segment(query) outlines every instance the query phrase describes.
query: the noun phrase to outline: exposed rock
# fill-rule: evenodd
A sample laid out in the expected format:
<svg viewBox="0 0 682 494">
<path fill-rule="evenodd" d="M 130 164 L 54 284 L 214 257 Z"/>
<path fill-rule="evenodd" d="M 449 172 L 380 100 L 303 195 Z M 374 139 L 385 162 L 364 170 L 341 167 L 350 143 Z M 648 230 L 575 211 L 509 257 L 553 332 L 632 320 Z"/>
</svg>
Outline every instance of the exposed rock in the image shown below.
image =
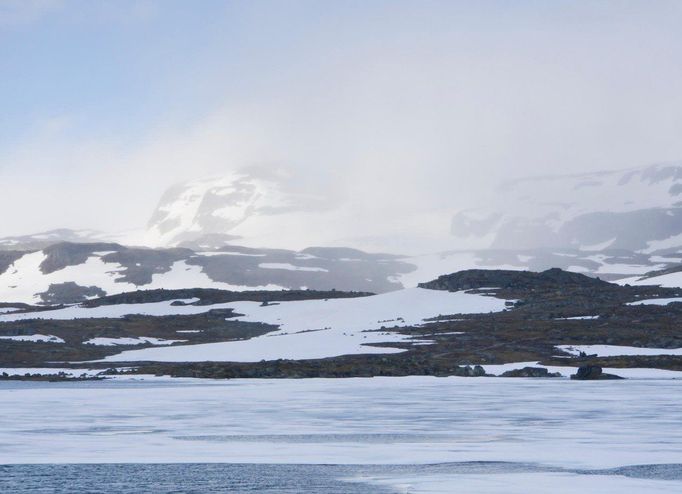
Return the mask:
<svg viewBox="0 0 682 494">
<path fill-rule="evenodd" d="M 39 267 L 43 274 L 49 274 L 62 269 L 68 266 L 74 266 L 84 263 L 94 252 L 103 251 L 114 251 L 122 248 L 122 246 L 112 243 L 82 243 L 63 242 L 51 245 L 42 250 L 46 257 Z"/>
<path fill-rule="evenodd" d="M 24 255 L 24 252 L 16 251 L 0 251 L 0 274 L 4 273 L 13 263 Z"/>
<path fill-rule="evenodd" d="M 519 289 L 532 289 L 536 290 L 555 289 L 566 289 L 578 287 L 588 287 L 601 288 L 608 287 L 609 283 L 577 273 L 568 272 L 557 268 L 552 268 L 545 271 L 540 272 L 501 270 L 486 270 L 478 269 L 466 270 L 451 274 L 439 276 L 436 280 L 419 284 L 419 287 L 430 289 L 454 291 L 482 288 Z"/>
<path fill-rule="evenodd" d="M 579 367 L 575 374 L 569 377 L 573 380 L 608 380 L 625 379 L 614 374 L 603 373 L 601 366 L 588 365 Z"/>
<path fill-rule="evenodd" d="M 460 376 L 469 377 L 481 377 L 487 375 L 483 367 L 479 365 L 475 365 L 473 368 L 467 365 L 459 368 L 459 373 L 455 374 Z"/>
<path fill-rule="evenodd" d="M 96 297 L 102 297 L 106 295 L 104 291 L 98 287 L 94 286 L 82 286 L 72 282 L 63 282 L 65 283 L 51 284 L 46 292 L 40 293 L 39 295 L 45 304 L 56 305 L 84 301 Z"/>
<path fill-rule="evenodd" d="M 547 378 L 562 377 L 562 374 L 558 372 L 552 373 L 549 372 L 548 369 L 540 367 L 525 367 L 521 369 L 516 369 L 504 372 L 500 377 L 524 377 L 543 378 Z"/>
</svg>

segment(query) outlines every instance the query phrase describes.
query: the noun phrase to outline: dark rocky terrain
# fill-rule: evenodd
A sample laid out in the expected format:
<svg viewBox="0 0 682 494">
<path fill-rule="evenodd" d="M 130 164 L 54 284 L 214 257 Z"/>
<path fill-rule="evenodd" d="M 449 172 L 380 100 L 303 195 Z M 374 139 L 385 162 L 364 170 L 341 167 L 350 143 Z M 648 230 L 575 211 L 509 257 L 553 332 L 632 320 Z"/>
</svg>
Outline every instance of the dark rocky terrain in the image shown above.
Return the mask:
<svg viewBox="0 0 682 494">
<path fill-rule="evenodd" d="M 203 363 L 131 363 L 132 372 L 198 377 L 325 377 L 431 375 L 485 375 L 485 365 L 534 361 L 547 365 L 576 367 L 595 366 L 616 368 L 647 367 L 682 371 L 682 356 L 621 356 L 617 357 L 573 356 L 556 349 L 556 345 L 585 345 L 598 344 L 661 348 L 682 348 L 682 302 L 663 305 L 626 305 L 641 299 L 682 297 L 682 290 L 645 286 L 620 286 L 579 274 L 552 269 L 541 273 L 510 271 L 470 270 L 442 276 L 421 286 L 426 289 L 456 291 L 464 290 L 510 300 L 510 310 L 486 314 L 444 314 L 418 326 L 381 329 L 432 341 L 429 345 L 414 345 L 409 341 L 381 345 L 409 350 L 403 353 L 378 355 L 353 355 L 317 360 L 284 360 L 248 363 L 211 362 Z M 95 360 L 126 350 L 125 346 L 110 347 L 83 345 L 83 341 L 96 337 L 134 337 L 139 336 L 188 340 L 180 344 L 206 343 L 248 338 L 276 330 L 274 325 L 233 321 L 234 312 L 227 310 L 210 310 L 206 314 L 177 316 L 127 316 L 117 319 L 35 320 L 0 323 L 0 335 L 49 334 L 64 339 L 62 344 L 0 340 L 0 367 L 79 366 L 60 363 Z M 85 304 L 91 306 L 196 298 L 193 304 L 200 305 L 239 300 L 273 301 L 368 296 L 364 293 L 297 291 L 271 292 L 234 292 L 195 289 L 142 291 L 96 299 Z M 542 371 L 522 370 L 507 376 L 541 376 Z M 110 368 L 112 364 L 87 364 L 92 367 Z M 176 332 L 188 330 L 202 330 L 196 333 Z M 591 319 L 569 319 L 584 316 L 595 317 Z"/>
</svg>

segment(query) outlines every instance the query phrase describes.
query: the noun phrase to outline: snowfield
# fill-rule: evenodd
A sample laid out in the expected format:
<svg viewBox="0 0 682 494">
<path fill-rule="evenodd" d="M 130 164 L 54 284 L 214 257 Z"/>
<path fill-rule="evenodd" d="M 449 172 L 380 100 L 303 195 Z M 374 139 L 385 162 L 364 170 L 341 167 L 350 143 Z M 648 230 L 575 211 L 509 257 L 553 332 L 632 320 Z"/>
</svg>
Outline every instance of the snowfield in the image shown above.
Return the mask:
<svg viewBox="0 0 682 494">
<path fill-rule="evenodd" d="M 236 302 L 218 305 L 222 308 L 230 308 L 240 315 L 238 321 L 265 323 L 278 326 L 279 330 L 247 340 L 132 350 L 103 359 L 109 362 L 136 361 L 188 362 L 193 361 L 218 361 L 251 362 L 280 359 L 317 359 L 349 354 L 394 353 L 403 351 L 398 348 L 367 346 L 373 344 L 413 341 L 410 336 L 389 332 L 386 328 L 411 326 L 423 323 L 425 319 L 441 315 L 498 312 L 504 310 L 506 301 L 483 295 L 413 288 L 369 297 L 283 302 L 264 306 L 257 302 Z M 218 306 L 167 306 L 169 310 L 196 310 L 207 311 Z M 122 315 L 124 311 L 117 308 L 115 313 Z"/>
<path fill-rule="evenodd" d="M 655 285 L 662 287 L 666 287 L 673 288 L 682 287 L 682 271 L 676 272 L 647 278 L 635 277 L 618 280 L 618 284 L 628 284 L 636 286 Z"/>
</svg>

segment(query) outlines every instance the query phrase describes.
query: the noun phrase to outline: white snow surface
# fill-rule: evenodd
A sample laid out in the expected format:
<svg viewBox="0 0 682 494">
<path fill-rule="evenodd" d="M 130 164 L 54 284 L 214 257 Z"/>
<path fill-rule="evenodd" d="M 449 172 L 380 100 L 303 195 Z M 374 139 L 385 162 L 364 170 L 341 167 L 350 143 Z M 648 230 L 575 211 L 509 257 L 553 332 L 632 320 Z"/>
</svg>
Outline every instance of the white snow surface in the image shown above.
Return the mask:
<svg viewBox="0 0 682 494">
<path fill-rule="evenodd" d="M 367 331 L 384 328 L 409 326 L 422 323 L 428 318 L 446 314 L 499 312 L 505 309 L 505 300 L 474 294 L 413 288 L 374 296 L 344 299 L 290 301 L 263 306 L 258 302 L 236 302 L 221 305 L 231 308 L 243 315 L 237 320 L 249 322 L 258 322 L 280 326 L 279 330 L 249 340 L 133 350 L 107 357 L 104 361 L 224 361 L 247 362 L 280 359 L 316 359 L 348 354 L 393 353 L 403 351 L 395 348 L 366 346 L 372 344 L 407 341 L 412 341 L 409 335 L 402 335 L 386 331 Z"/>
<path fill-rule="evenodd" d="M 682 243 L 682 233 L 660 240 L 652 240 L 647 243 L 647 248 L 642 251 L 644 253 L 650 253 L 659 250 L 663 249 L 679 247 Z"/>
<path fill-rule="evenodd" d="M 32 335 L 26 335 L 4 336 L 0 336 L 0 340 L 9 340 L 25 342 L 31 342 L 42 343 L 46 342 L 51 343 L 66 343 L 63 339 L 53 335 L 34 334 Z"/>
<path fill-rule="evenodd" d="M 226 255 L 233 256 L 256 257 L 264 257 L 267 255 L 263 253 L 247 253 L 235 251 L 203 251 L 201 252 L 197 252 L 197 255 L 205 257 L 210 257 Z"/>
<path fill-rule="evenodd" d="M 634 265 L 628 264 L 615 263 L 611 264 L 603 264 L 597 269 L 596 274 L 608 274 L 631 275 L 629 274 L 638 275 L 636 274 L 643 275 L 650 271 L 664 268 L 664 265 Z M 601 258 L 599 262 L 603 262 L 603 256 L 592 256 L 596 259 Z"/>
<path fill-rule="evenodd" d="M 21 309 L 18 307 L 3 307 L 1 308 L 0 309 L 0 314 L 2 314 L 19 310 Z"/>
<path fill-rule="evenodd" d="M 524 264 L 519 266 L 505 265 L 501 265 L 489 266 L 485 265 L 474 251 L 452 251 L 407 257 L 400 259 L 405 262 L 417 266 L 414 271 L 397 275 L 392 281 L 401 282 L 405 288 L 415 287 L 420 283 L 427 282 L 435 279 L 442 275 L 453 273 L 463 270 L 479 268 L 484 269 L 496 269 L 527 270 L 528 266 Z"/>
<path fill-rule="evenodd" d="M 288 263 L 260 263 L 257 267 L 264 269 L 279 269 L 297 271 L 320 272 L 328 272 L 326 268 L 316 267 L 298 266 Z"/>
<path fill-rule="evenodd" d="M 555 318 L 555 320 L 592 320 L 597 319 L 600 317 L 597 315 L 593 315 L 591 316 L 575 316 L 571 317 Z"/>
<path fill-rule="evenodd" d="M 634 302 L 627 303 L 627 305 L 667 305 L 671 303 L 677 303 L 682 302 L 682 297 L 676 297 L 674 298 L 662 298 L 646 299 Z"/>
<path fill-rule="evenodd" d="M 638 286 L 647 285 L 654 285 L 673 288 L 682 287 L 682 271 L 676 272 L 644 278 L 640 277 L 633 277 L 619 280 L 616 282 L 622 285 L 627 284 Z"/>
<path fill-rule="evenodd" d="M 86 344 L 98 346 L 108 346 L 131 345 L 138 345 L 147 344 L 163 346 L 187 341 L 188 340 L 173 340 L 151 337 L 121 337 L 117 338 L 101 337 L 96 337 L 83 342 L 83 344 Z"/>
<path fill-rule="evenodd" d="M 613 238 L 597 244 L 582 246 L 579 247 L 579 250 L 584 251 L 599 251 L 603 250 L 607 248 L 614 243 L 618 239 L 614 236 Z"/>
<path fill-rule="evenodd" d="M 145 290 L 158 289 L 181 289 L 190 287 L 193 288 L 214 288 L 226 290 L 240 291 L 251 290 L 280 290 L 284 288 L 274 284 L 255 286 L 236 285 L 228 283 L 214 281 L 202 270 L 201 266 L 189 265 L 184 261 L 176 261 L 171 267 L 170 271 L 163 273 L 159 273 L 152 275 L 152 283 L 143 286 Z"/>
<path fill-rule="evenodd" d="M 573 355 L 578 355 L 582 352 L 588 355 L 596 355 L 600 357 L 623 356 L 641 356 L 668 355 L 682 355 L 682 348 L 668 349 L 670 348 L 653 348 L 611 345 L 558 345 L 556 348 Z"/>
</svg>

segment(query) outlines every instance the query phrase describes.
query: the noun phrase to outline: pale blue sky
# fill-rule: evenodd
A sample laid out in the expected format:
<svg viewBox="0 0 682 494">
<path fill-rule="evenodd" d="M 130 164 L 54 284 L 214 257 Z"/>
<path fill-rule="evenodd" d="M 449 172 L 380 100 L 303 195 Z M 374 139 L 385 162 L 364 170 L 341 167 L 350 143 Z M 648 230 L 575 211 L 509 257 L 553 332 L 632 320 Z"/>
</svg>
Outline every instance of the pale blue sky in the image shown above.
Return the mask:
<svg viewBox="0 0 682 494">
<path fill-rule="evenodd" d="M 682 2 L 676 1 L 284 1 L 192 1 L 0 0 L 0 172 L 2 209 L 26 205 L 2 223 L 1 236 L 63 226 L 114 229 L 142 227 L 162 190 L 176 181 L 253 165 L 275 166 L 292 172 L 304 185 L 328 191 L 337 201 L 353 201 L 378 211 L 367 222 L 416 208 L 454 211 L 474 200 L 489 183 L 512 176 L 620 168 L 682 158 Z"/>
</svg>

